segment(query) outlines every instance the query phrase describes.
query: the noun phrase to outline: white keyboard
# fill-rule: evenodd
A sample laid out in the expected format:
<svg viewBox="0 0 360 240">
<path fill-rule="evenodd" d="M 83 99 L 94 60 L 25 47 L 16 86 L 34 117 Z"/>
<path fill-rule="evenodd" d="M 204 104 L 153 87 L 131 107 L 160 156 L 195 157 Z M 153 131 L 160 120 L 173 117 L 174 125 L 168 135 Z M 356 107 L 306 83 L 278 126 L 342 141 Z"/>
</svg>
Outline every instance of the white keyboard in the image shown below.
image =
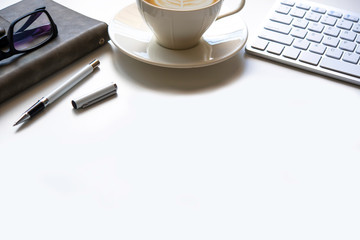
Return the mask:
<svg viewBox="0 0 360 240">
<path fill-rule="evenodd" d="M 246 48 L 247 52 L 273 60 L 348 82 L 355 84 L 360 85 L 360 14 L 327 6 L 312 2 L 281 0 L 274 7 L 262 28 L 258 34 L 250 38 Z"/>
</svg>

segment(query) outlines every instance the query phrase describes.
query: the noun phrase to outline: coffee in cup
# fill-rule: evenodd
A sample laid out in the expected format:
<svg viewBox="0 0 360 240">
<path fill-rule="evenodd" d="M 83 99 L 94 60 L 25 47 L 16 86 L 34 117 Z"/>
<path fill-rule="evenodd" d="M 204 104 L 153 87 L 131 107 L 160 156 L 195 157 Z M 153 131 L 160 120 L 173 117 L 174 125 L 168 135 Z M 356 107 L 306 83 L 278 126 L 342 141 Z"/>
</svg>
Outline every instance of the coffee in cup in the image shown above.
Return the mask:
<svg viewBox="0 0 360 240">
<path fill-rule="evenodd" d="M 205 7 L 210 5 L 216 2 L 218 0 L 144 0 L 147 2 L 158 7 L 181 10 L 192 10 Z"/>
<path fill-rule="evenodd" d="M 162 46 L 171 49 L 187 49 L 197 45 L 203 34 L 211 25 L 214 21 L 238 12 L 242 9 L 245 3 L 245 0 L 239 0 L 239 6 L 232 11 L 221 15 L 218 15 L 222 6 L 223 0 L 136 0 L 138 8 L 143 18 L 156 37 L 158 43 Z"/>
</svg>

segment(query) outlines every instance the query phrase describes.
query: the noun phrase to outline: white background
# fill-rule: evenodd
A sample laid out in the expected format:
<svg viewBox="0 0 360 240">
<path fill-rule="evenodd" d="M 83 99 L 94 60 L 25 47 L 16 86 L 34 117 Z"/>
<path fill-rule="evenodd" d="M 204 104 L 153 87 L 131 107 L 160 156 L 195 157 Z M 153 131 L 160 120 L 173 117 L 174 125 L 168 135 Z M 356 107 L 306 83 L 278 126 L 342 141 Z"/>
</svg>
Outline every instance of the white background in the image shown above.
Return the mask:
<svg viewBox="0 0 360 240">
<path fill-rule="evenodd" d="M 230 60 L 213 66 L 197 69 L 167 69 L 141 63 L 123 54 L 110 42 L 107 46 L 100 48 L 42 82 L 0 105 L 0 240 L 113 239 L 132 240 L 157 239 L 242 239 L 247 240 L 360 239 L 360 91 L 359 87 L 251 56 L 242 51 Z M 101 61 L 100 69 L 30 122 L 19 127 L 11 127 L 22 112 L 95 57 Z M 124 6 L 131 4 L 131 0 L 87 0 L 57 0 L 62 4 L 94 18 L 108 22 Z M 74 97 L 112 81 L 118 85 L 118 95 L 83 111 L 74 111 L 70 103 Z M 258 28 L 274 0 L 248 0 L 242 14 L 251 34 Z M 324 0 L 316 2 L 360 12 L 360 4 L 355 0 Z M 12 2 L 1 0 L 0 8 Z"/>
</svg>

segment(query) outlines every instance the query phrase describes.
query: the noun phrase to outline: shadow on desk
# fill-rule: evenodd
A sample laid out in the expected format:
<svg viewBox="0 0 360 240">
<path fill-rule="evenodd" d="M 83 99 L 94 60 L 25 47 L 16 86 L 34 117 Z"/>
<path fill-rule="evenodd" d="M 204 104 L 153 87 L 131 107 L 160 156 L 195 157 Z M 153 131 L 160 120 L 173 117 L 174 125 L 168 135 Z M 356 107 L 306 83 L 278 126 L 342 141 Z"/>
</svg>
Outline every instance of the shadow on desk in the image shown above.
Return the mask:
<svg viewBox="0 0 360 240">
<path fill-rule="evenodd" d="M 326 81 L 330 81 L 348 86 L 354 88 L 354 87 L 360 89 L 360 86 L 355 84 L 344 81 L 339 80 L 328 76 L 322 75 L 317 73 L 302 69 L 298 67 L 289 65 L 275 61 L 258 56 L 252 54 L 246 53 L 243 56 L 243 61 L 249 61 L 249 59 L 256 59 L 260 61 L 266 62 L 272 65 L 276 65 L 281 67 L 285 69 L 292 69 L 295 71 L 296 71 L 300 72 L 304 74 L 304 77 L 309 76 L 319 77 L 325 79 Z"/>
<path fill-rule="evenodd" d="M 191 94 L 200 92 L 213 90 L 224 86 L 240 79 L 244 71 L 244 66 L 243 51 L 226 61 L 211 66 L 188 69 L 180 69 L 160 67 L 138 61 L 126 55 L 115 47 L 113 47 L 113 59 L 115 67 L 118 71 L 129 76 L 129 80 L 134 82 L 134 83 L 153 90 L 171 93 Z"/>
</svg>

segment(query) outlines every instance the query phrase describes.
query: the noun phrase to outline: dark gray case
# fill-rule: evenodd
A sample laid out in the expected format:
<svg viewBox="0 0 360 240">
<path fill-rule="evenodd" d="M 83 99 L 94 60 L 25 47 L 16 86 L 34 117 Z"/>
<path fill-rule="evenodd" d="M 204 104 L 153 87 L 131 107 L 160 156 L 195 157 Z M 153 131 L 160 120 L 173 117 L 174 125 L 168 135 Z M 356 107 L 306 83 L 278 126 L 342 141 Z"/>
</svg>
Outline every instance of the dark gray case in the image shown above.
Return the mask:
<svg viewBox="0 0 360 240">
<path fill-rule="evenodd" d="M 58 30 L 58 36 L 46 45 L 29 53 L 13 56 L 10 58 L 0 61 L 0 103 L 8 99 L 45 78 L 55 72 L 70 64 L 77 59 L 92 51 L 108 42 L 109 38 L 108 33 L 108 27 L 106 23 L 90 18 L 50 0 L 44 0 L 40 3 L 32 0 L 23 0 L 0 11 L 0 25 L 7 30 L 11 22 L 25 14 L 34 10 L 37 8 L 45 6 L 47 11 L 49 12 L 57 26 Z"/>
</svg>

